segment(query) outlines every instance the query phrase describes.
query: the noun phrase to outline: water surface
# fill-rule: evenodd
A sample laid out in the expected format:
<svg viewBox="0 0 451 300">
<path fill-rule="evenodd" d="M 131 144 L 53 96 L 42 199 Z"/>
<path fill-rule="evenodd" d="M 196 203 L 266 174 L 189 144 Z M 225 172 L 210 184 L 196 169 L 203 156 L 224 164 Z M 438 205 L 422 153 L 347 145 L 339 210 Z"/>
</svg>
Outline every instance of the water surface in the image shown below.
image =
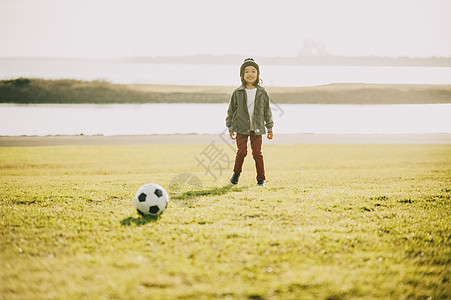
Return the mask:
<svg viewBox="0 0 451 300">
<path fill-rule="evenodd" d="M 182 85 L 233 86 L 240 85 L 239 72 L 239 65 L 160 64 L 154 64 L 89 60 L 63 60 L 59 61 L 31 60 L 0 60 L 0 79 L 8 79 L 20 77 L 36 77 L 49 79 L 72 78 L 82 80 L 92 80 L 101 79 L 116 83 L 136 83 Z M 419 84 L 451 84 L 451 68 L 429 67 L 388 67 L 366 66 L 319 66 L 261 65 L 263 83 L 267 86 L 309 86 L 325 84 L 350 82 L 356 83 Z"/>
<path fill-rule="evenodd" d="M 227 104 L 123 104 L 101 105 L 85 104 L 81 105 L 67 104 L 34 104 L 28 105 L 0 104 L 0 135 L 16 136 L 21 135 L 74 135 L 83 134 L 87 135 L 172 134 L 179 133 L 218 134 L 224 130 Z M 451 133 L 451 104 L 387 105 L 325 105 L 281 104 L 273 107 L 274 129 L 275 133 L 303 133 L 336 134 L 356 133 L 361 134 L 380 133 L 384 134 L 397 133 Z"/>
</svg>

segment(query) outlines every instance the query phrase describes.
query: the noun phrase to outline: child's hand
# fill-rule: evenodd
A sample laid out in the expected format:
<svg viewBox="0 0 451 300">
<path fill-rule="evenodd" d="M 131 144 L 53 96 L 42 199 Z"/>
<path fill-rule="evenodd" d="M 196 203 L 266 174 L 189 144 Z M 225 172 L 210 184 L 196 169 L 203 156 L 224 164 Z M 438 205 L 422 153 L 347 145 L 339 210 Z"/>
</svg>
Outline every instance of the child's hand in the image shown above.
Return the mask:
<svg viewBox="0 0 451 300">
<path fill-rule="evenodd" d="M 267 135 L 267 137 L 270 141 L 273 137 L 273 132 L 268 132 Z"/>
<path fill-rule="evenodd" d="M 237 136 L 237 134 L 235 132 L 231 131 L 229 133 L 230 137 L 232 140 L 236 140 Z"/>
</svg>

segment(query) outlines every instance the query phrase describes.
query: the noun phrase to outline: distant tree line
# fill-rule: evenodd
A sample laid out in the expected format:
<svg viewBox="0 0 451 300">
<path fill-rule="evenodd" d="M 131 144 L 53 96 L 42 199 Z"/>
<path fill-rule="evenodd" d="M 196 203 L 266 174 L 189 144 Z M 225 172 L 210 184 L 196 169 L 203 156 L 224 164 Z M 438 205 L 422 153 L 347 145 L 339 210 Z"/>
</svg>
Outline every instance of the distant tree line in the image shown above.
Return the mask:
<svg viewBox="0 0 451 300">
<path fill-rule="evenodd" d="M 11 103 L 26 104 L 41 103 L 102 104 L 125 103 L 228 103 L 231 94 L 225 93 L 199 92 L 154 92 L 150 90 L 139 90 L 126 85 L 114 84 L 104 81 L 82 81 L 70 79 L 52 80 L 20 78 L 0 81 L 0 103 Z M 269 89 L 272 100 L 277 103 L 296 104 L 424 104 L 451 103 L 451 85 L 401 85 L 333 84 L 323 86 L 279 89 L 273 92 Z"/>
<path fill-rule="evenodd" d="M 411 89 L 406 90 L 395 88 L 366 88 L 334 90 L 325 89 L 321 91 L 315 90 L 308 90 L 298 93 L 272 93 L 271 97 L 279 103 L 296 104 L 436 104 L 451 103 L 451 85 L 446 89 Z"/>
<path fill-rule="evenodd" d="M 219 103 L 227 101 L 229 96 L 224 94 L 200 94 L 178 93 L 159 93 L 135 90 L 124 85 L 114 84 L 104 81 L 82 81 L 70 79 L 52 80 L 21 78 L 11 80 L 6 80 L 0 81 L 0 103 L 91 103 L 95 104 L 110 103 L 163 103 L 170 102 L 174 103 L 197 102 L 204 102 Z"/>
</svg>

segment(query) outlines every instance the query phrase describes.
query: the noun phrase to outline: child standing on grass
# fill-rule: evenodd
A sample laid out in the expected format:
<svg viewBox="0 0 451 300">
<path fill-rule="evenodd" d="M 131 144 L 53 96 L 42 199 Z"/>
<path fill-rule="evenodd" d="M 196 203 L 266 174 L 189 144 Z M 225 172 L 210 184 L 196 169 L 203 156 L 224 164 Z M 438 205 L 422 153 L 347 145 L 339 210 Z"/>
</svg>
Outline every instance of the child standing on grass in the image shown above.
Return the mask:
<svg viewBox="0 0 451 300">
<path fill-rule="evenodd" d="M 266 134 L 265 126 L 267 130 L 267 138 L 271 140 L 273 137 L 272 129 L 273 125 L 272 114 L 270 106 L 270 99 L 268 94 L 264 88 L 260 86 L 260 73 L 258 64 L 251 58 L 246 58 L 240 69 L 240 74 L 242 85 L 233 92 L 231 98 L 227 112 L 226 123 L 231 139 L 236 140 L 237 148 L 237 152 L 232 176 L 229 182 L 234 185 L 238 184 L 239 177 L 242 171 L 242 166 L 247 153 L 247 142 L 250 137 L 252 153 L 255 163 L 257 174 L 257 186 L 265 186 L 265 173 L 263 157 L 261 150 L 262 140 L 262 135 Z"/>
</svg>

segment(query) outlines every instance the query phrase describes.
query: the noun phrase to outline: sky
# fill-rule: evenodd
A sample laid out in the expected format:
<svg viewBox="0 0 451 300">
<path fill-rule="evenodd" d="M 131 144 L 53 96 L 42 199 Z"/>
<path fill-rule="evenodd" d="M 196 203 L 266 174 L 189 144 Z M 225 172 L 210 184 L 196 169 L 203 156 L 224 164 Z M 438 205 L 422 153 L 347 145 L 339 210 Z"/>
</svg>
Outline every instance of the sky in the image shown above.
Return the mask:
<svg viewBox="0 0 451 300">
<path fill-rule="evenodd" d="M 89 58 L 121 58 L 125 57 L 206 54 L 220 55 L 227 54 L 236 54 L 248 56 L 296 56 L 306 39 L 324 44 L 330 54 L 350 56 L 408 56 L 412 57 L 451 56 L 451 0 L 259 0 L 255 1 L 237 0 L 83 0 L 0 0 L 0 57 L 58 57 Z"/>
</svg>

